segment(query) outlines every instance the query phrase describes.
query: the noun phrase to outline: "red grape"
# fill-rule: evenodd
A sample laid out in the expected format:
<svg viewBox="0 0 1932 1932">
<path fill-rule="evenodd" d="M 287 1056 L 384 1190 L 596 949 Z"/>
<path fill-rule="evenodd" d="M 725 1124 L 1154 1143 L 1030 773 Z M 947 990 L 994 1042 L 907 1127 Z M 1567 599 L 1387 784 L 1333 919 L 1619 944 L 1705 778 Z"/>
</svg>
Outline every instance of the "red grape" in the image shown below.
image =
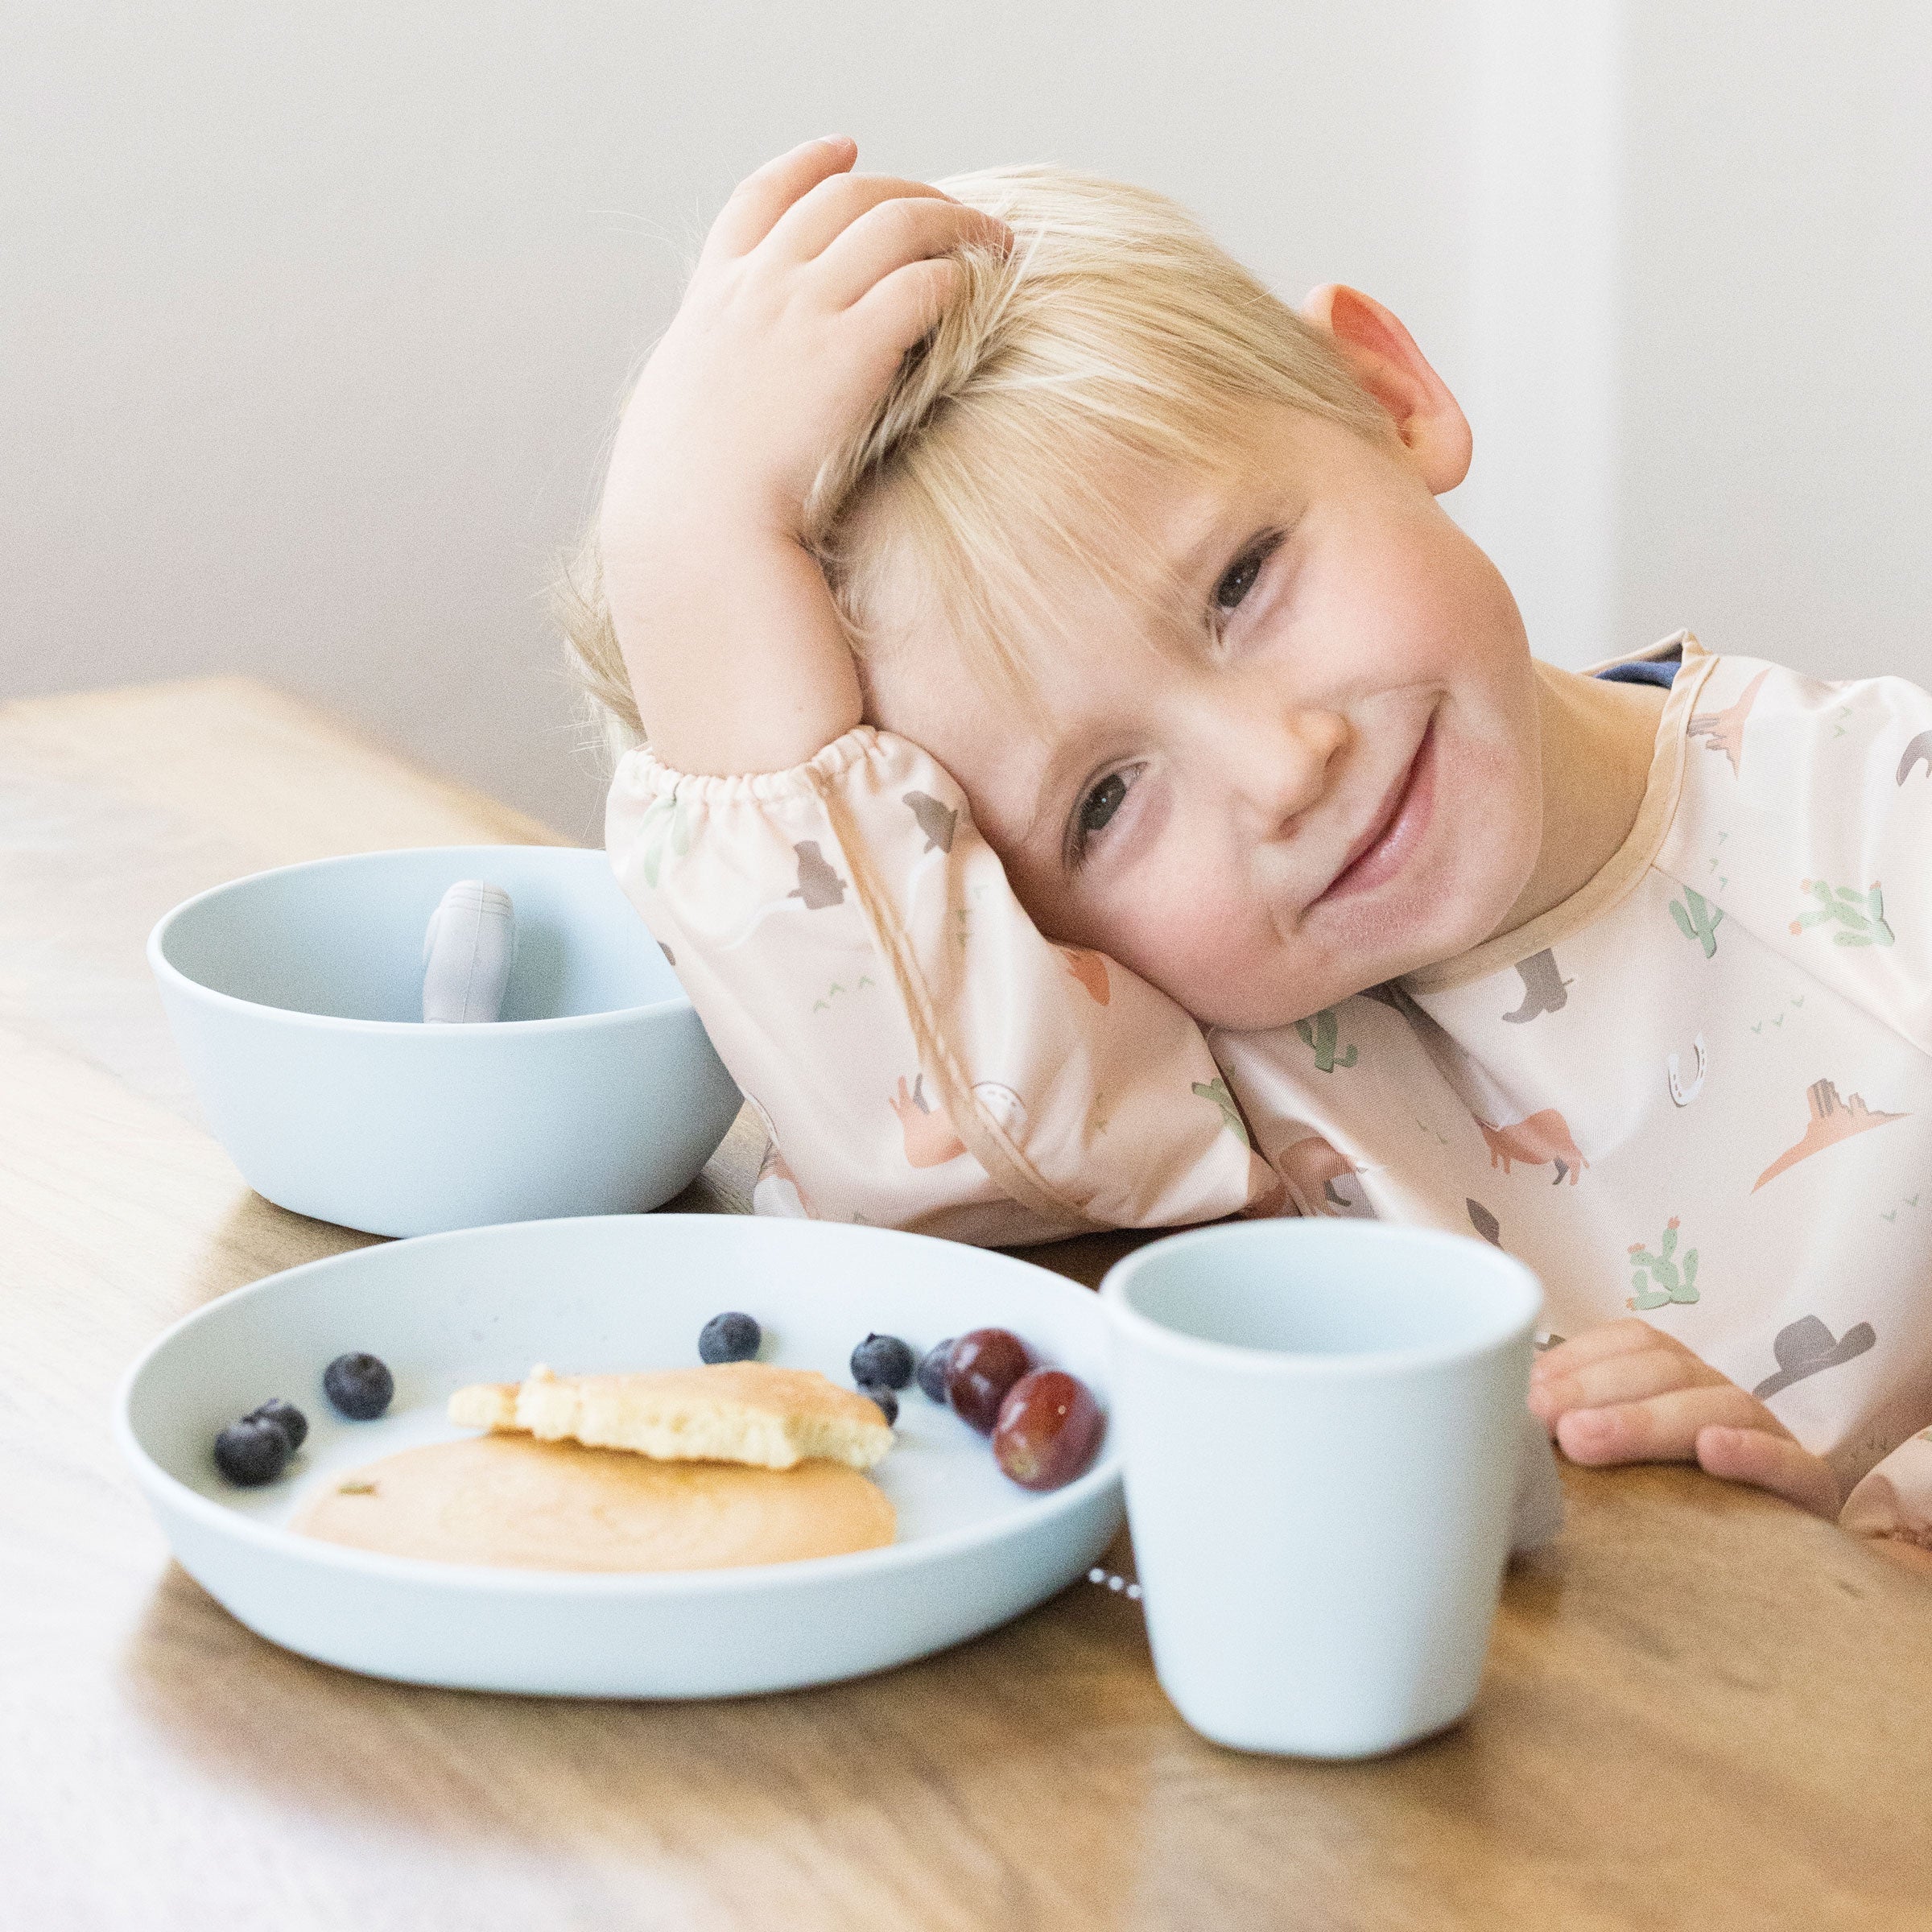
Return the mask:
<svg viewBox="0 0 1932 1932">
<path fill-rule="evenodd" d="M 1080 1474 L 1089 1463 L 1103 1430 L 1104 1419 L 1090 1390 L 1080 1379 L 1060 1370 L 1041 1369 L 1029 1373 L 1012 1385 L 1001 1406 L 993 1441 L 994 1457 L 1005 1474 L 1021 1485 L 1039 1492 L 1058 1488 Z"/>
<path fill-rule="evenodd" d="M 999 1328 L 980 1328 L 962 1335 L 954 1343 L 947 1371 L 947 1393 L 955 1411 L 971 1426 L 982 1435 L 990 1435 L 997 1423 L 1001 1404 L 1009 1390 L 1026 1374 L 1032 1362 L 1025 1345 L 1011 1331 Z"/>
</svg>

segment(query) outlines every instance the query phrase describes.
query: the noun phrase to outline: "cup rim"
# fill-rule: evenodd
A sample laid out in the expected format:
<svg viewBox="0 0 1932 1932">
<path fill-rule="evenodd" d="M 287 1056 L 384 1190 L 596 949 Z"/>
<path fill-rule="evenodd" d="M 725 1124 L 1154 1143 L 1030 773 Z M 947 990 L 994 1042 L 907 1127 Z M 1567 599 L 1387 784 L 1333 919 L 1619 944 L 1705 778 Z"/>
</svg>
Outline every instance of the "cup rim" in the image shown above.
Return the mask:
<svg viewBox="0 0 1932 1932">
<path fill-rule="evenodd" d="M 415 1038 L 427 1041 L 523 1038 L 535 1034 L 590 1030 L 696 1009 L 683 990 L 661 1001 L 591 1013 L 492 1022 L 487 1026 L 434 1025 L 411 1021 L 379 1021 L 309 1012 L 241 998 L 188 976 L 165 956 L 165 942 L 174 923 L 206 902 L 279 875 L 382 859 L 439 854 L 543 852 L 605 857 L 599 847 L 501 844 L 386 848 L 371 852 L 333 854 L 258 871 L 210 886 L 174 906 L 157 921 L 148 935 L 144 951 L 151 971 L 161 985 L 192 997 L 241 1013 L 275 1016 L 275 1022 L 348 1034 Z"/>
<path fill-rule="evenodd" d="M 1545 1297 L 1540 1278 L 1521 1260 L 1470 1236 L 1427 1227 L 1295 1216 L 1278 1216 L 1193 1228 L 1150 1243 L 1112 1265 L 1098 1291 L 1114 1332 L 1174 1357 L 1223 1372 L 1333 1379 L 1461 1364 L 1532 1336 Z M 1170 1254 L 1177 1248 L 1211 1246 L 1270 1239 L 1290 1243 L 1311 1236 L 1353 1241 L 1432 1246 L 1455 1243 L 1459 1253 L 1469 1245 L 1482 1249 L 1484 1265 L 1497 1270 L 1522 1296 L 1519 1314 L 1498 1318 L 1484 1331 L 1465 1340 L 1433 1345 L 1332 1353 L 1254 1348 L 1194 1336 L 1168 1327 L 1133 1307 L 1127 1298 L 1133 1278 L 1155 1254 Z"/>
</svg>

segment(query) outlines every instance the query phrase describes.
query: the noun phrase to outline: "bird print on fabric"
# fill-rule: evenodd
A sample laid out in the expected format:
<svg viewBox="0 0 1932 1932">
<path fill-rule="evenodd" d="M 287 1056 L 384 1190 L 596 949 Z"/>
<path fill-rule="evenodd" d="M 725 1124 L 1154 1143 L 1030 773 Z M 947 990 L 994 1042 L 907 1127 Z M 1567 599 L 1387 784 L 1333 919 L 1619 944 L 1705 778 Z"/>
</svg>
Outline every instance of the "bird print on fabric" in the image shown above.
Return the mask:
<svg viewBox="0 0 1932 1932">
<path fill-rule="evenodd" d="M 922 851 L 928 852 L 936 848 L 951 852 L 957 819 L 957 812 L 925 792 L 912 790 L 902 795 L 902 802 L 910 808 L 926 842 Z"/>
<path fill-rule="evenodd" d="M 786 897 L 800 898 L 807 910 L 819 910 L 842 904 L 847 881 L 838 876 L 833 867 L 824 857 L 815 840 L 797 842 L 794 848 L 798 861 L 798 886 Z"/>
</svg>

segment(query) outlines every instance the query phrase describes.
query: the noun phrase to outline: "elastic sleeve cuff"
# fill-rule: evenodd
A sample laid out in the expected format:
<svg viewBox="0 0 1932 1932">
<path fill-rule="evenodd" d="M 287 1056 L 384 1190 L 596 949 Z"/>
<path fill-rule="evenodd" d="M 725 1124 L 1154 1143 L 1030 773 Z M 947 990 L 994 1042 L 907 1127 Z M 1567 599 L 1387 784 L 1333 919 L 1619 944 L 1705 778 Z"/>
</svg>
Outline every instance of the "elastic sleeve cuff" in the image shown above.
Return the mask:
<svg viewBox="0 0 1932 1932">
<path fill-rule="evenodd" d="M 622 756 L 613 774 L 613 788 L 632 798 L 677 797 L 713 810 L 744 804 L 774 804 L 823 794 L 861 762 L 885 753 L 881 733 L 873 726 L 861 724 L 842 734 L 807 761 L 776 772 L 730 775 L 685 774 L 669 766 L 647 745 L 637 746 Z"/>
</svg>

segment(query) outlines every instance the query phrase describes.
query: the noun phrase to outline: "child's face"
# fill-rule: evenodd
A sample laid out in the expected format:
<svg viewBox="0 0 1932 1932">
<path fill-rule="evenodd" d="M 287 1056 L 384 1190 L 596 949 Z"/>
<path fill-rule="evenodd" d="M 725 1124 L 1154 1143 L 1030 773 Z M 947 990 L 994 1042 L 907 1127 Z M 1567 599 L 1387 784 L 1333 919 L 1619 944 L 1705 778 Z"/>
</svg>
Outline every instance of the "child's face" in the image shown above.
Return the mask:
<svg viewBox="0 0 1932 1932">
<path fill-rule="evenodd" d="M 975 681 L 942 628 L 909 626 L 901 645 L 867 666 L 870 716 L 928 749 L 956 777 L 1029 914 L 1050 936 L 1103 952 L 1160 987 L 1202 1022 L 1247 1029 L 1282 1026 L 1369 986 L 1465 950 L 1499 927 L 1532 873 L 1541 840 L 1542 798 L 1535 689 L 1520 614 L 1499 573 L 1440 508 L 1407 451 L 1286 407 L 1265 416 L 1245 476 L 1212 484 L 1141 468 L 1116 480 L 1151 546 L 1118 562 L 1160 592 L 1162 558 L 1186 594 L 1151 608 L 1061 566 L 1042 579 L 1067 632 L 1035 654 L 1038 689 L 1032 702 L 999 700 Z"/>
</svg>

